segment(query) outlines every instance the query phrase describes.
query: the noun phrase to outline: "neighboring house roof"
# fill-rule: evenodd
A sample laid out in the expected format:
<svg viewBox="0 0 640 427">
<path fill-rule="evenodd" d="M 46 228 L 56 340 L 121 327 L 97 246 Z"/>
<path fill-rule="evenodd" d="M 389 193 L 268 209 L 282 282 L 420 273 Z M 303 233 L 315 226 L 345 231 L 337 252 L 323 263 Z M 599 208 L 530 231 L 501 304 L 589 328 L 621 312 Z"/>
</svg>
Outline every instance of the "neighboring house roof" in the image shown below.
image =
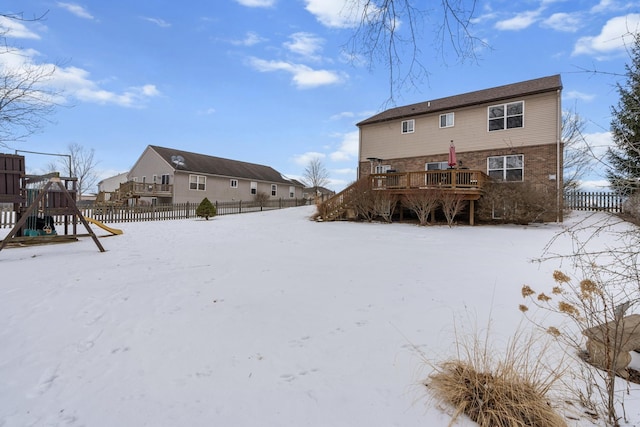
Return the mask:
<svg viewBox="0 0 640 427">
<path fill-rule="evenodd" d="M 530 95 L 558 90 L 562 89 L 562 85 L 560 75 L 555 75 L 512 84 L 476 91 L 454 96 L 448 97 L 390 109 L 362 121 L 356 125 L 359 126 L 404 118 L 408 118 L 429 113 L 451 110 L 469 106 L 493 102 L 498 102 L 516 97 Z"/>
<path fill-rule="evenodd" d="M 240 178 L 258 181 L 296 185 L 292 180 L 286 178 L 276 170 L 268 166 L 250 163 L 189 152 L 176 149 L 150 145 L 149 147 L 153 150 L 177 171 L 215 175 L 236 178 Z"/>
<path fill-rule="evenodd" d="M 317 186 L 317 191 L 321 194 L 335 194 L 335 191 L 327 189 L 327 188 L 320 186 L 318 188 Z M 303 192 L 309 193 L 313 193 L 315 191 L 314 187 L 305 187 L 303 190 Z"/>
</svg>

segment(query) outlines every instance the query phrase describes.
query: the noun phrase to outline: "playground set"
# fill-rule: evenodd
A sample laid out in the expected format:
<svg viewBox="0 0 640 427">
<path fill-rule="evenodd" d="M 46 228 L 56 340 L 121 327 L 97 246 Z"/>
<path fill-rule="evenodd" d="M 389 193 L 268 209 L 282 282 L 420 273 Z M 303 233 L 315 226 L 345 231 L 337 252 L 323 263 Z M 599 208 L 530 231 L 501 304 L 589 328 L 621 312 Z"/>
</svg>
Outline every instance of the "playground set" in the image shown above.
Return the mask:
<svg viewBox="0 0 640 427">
<path fill-rule="evenodd" d="M 60 177 L 58 172 L 45 175 L 26 175 L 25 160 L 24 156 L 0 153 L 0 204 L 12 204 L 16 217 L 16 224 L 9 233 L 0 243 L 0 251 L 9 244 L 15 245 L 57 243 L 77 241 L 79 237 L 91 237 L 101 252 L 105 250 L 90 226 L 90 222 L 114 234 L 121 234 L 120 230 L 112 229 L 93 219 L 84 217 L 76 205 L 77 189 L 77 177 Z M 86 228 L 87 234 L 78 234 L 77 225 L 81 224 Z M 59 233 L 56 227 L 56 222 L 64 228 Z"/>
</svg>

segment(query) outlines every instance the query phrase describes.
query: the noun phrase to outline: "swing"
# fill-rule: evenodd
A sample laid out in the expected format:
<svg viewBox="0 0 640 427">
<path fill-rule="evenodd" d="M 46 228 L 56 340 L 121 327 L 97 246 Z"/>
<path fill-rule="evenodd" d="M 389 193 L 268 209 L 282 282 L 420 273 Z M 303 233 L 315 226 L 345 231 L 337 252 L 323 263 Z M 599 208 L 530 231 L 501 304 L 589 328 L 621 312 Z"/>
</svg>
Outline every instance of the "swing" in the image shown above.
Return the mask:
<svg viewBox="0 0 640 427">
<path fill-rule="evenodd" d="M 27 219 L 23 233 L 24 236 L 32 237 L 35 236 L 50 236 L 57 235 L 55 228 L 53 216 L 49 215 L 48 209 L 50 204 L 50 193 L 45 193 L 39 201 L 36 201 L 40 192 L 45 191 L 42 189 L 27 189 L 27 197 L 28 205 L 35 203 L 38 205 L 32 210 Z"/>
</svg>

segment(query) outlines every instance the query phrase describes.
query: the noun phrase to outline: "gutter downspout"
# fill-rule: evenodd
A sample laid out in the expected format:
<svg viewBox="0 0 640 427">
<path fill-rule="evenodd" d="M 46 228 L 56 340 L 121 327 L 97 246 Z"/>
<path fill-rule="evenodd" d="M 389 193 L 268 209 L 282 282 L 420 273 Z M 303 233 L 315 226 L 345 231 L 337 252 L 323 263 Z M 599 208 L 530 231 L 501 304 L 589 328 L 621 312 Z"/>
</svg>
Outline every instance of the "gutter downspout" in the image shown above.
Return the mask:
<svg viewBox="0 0 640 427">
<path fill-rule="evenodd" d="M 561 149 L 562 121 L 561 98 L 561 92 L 559 88 L 557 91 L 557 117 L 558 121 L 557 126 L 557 138 L 556 143 L 557 147 L 556 184 L 557 197 L 556 218 L 556 222 L 561 222 L 561 213 L 563 196 L 562 192 L 561 177 L 561 153 L 562 155 Z"/>
</svg>

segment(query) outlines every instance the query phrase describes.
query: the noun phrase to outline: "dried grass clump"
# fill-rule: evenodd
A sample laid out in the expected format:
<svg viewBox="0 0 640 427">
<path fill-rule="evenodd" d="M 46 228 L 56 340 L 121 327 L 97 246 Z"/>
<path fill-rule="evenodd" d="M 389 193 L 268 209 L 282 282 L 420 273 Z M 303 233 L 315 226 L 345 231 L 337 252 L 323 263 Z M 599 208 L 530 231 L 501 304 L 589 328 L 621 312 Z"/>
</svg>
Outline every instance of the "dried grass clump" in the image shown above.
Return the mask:
<svg viewBox="0 0 640 427">
<path fill-rule="evenodd" d="M 541 391 L 537 389 L 535 385 L 519 377 L 517 373 L 508 369 L 493 373 L 479 372 L 471 364 L 459 361 L 449 361 L 442 364 L 439 371 L 431 376 L 429 385 L 441 399 L 455 408 L 456 416 L 463 413 L 482 427 L 547 427 L 566 426 L 564 419 L 554 411 Z"/>
<path fill-rule="evenodd" d="M 549 400 L 548 395 L 556 383 L 561 382 L 567 366 L 561 352 L 557 353 L 554 339 L 537 331 L 526 331 L 518 330 L 509 340 L 506 346 L 497 353 L 489 341 L 489 328 L 483 337 L 477 332 L 471 336 L 462 336 L 456 333 L 457 358 L 449 359 L 437 364 L 430 363 L 433 370 L 425 384 L 430 390 L 433 399 L 439 403 L 453 408 L 451 426 L 462 413 L 482 427 L 567 427 L 564 418 L 555 411 Z"/>
</svg>

